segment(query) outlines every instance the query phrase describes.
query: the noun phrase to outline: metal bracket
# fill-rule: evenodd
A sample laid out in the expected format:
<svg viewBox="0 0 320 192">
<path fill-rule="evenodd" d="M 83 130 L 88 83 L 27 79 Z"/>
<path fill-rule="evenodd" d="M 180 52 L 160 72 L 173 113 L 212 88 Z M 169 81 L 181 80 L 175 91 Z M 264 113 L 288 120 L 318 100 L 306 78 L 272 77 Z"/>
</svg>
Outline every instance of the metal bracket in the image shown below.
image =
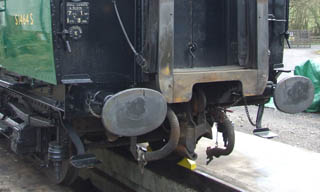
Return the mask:
<svg viewBox="0 0 320 192">
<path fill-rule="evenodd" d="M 278 135 L 272 132 L 271 132 L 269 128 L 262 128 L 262 119 L 264 111 L 265 106 L 263 105 L 265 104 L 260 104 L 258 109 L 256 123 L 256 129 L 253 130 L 253 134 L 260 137 L 270 139 L 278 136 Z"/>
<path fill-rule="evenodd" d="M 268 21 L 277 22 L 287 22 L 287 19 L 278 19 L 274 16 L 276 15 L 270 14 L 268 16 Z"/>
<path fill-rule="evenodd" d="M 144 168 L 147 164 L 148 163 L 145 157 L 146 151 L 144 149 L 137 145 L 137 137 L 130 137 L 130 151 L 133 156 L 138 163 L 140 168 L 141 174 L 143 174 L 144 170 Z"/>
<path fill-rule="evenodd" d="M 71 125 L 67 124 L 64 124 L 61 113 L 59 113 L 61 123 L 63 127 L 66 131 L 75 147 L 77 152 L 77 155 L 71 157 L 70 161 L 71 165 L 77 168 L 90 168 L 97 164 L 101 163 L 101 161 L 97 160 L 96 156 L 93 154 L 86 154 L 85 152 L 85 148 L 83 143 L 78 135 Z"/>
</svg>

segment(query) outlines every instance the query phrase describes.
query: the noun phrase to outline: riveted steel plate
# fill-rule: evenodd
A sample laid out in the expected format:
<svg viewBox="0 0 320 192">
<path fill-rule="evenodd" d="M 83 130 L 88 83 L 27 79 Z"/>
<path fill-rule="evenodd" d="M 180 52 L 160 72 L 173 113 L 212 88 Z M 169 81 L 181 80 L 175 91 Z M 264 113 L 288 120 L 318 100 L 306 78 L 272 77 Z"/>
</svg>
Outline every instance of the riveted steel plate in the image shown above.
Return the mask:
<svg viewBox="0 0 320 192">
<path fill-rule="evenodd" d="M 311 81 L 307 78 L 300 76 L 297 76 L 293 77 L 289 77 L 282 80 L 278 83 L 275 89 L 274 94 L 274 101 L 277 108 L 281 111 L 287 113 L 292 113 L 290 114 L 298 113 L 304 111 L 312 104 L 314 96 L 314 87 Z"/>
<path fill-rule="evenodd" d="M 160 126 L 163 122 L 166 116 L 167 112 L 167 104 L 165 99 L 162 94 L 154 90 L 142 88 L 137 88 L 135 89 L 131 89 L 125 90 L 111 97 L 104 105 L 102 113 L 102 121 L 106 129 L 110 132 L 116 135 L 123 136 L 136 136 L 145 134 L 154 130 Z"/>
</svg>

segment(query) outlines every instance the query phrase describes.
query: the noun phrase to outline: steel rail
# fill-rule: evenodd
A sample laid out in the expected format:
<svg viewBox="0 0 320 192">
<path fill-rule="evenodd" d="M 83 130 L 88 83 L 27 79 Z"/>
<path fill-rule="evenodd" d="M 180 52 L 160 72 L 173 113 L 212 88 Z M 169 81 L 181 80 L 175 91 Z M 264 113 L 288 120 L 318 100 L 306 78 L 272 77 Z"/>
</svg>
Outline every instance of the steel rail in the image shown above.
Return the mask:
<svg viewBox="0 0 320 192">
<path fill-rule="evenodd" d="M 136 161 L 129 155 L 128 151 L 116 149 L 109 150 L 103 149 L 96 149 L 90 152 L 96 154 L 98 159 L 103 161 L 103 164 L 92 169 L 86 170 L 86 173 L 82 172 L 81 177 L 87 179 L 89 178 L 94 185 L 103 192 L 110 191 L 110 185 L 117 185 L 119 191 L 125 187 L 126 191 L 129 189 L 133 191 L 145 192 L 150 191 L 184 191 L 223 192 L 238 192 L 245 191 L 213 176 L 205 173 L 199 170 L 192 171 L 174 164 L 167 161 L 158 161 L 150 163 L 145 167 L 142 169 Z"/>
</svg>

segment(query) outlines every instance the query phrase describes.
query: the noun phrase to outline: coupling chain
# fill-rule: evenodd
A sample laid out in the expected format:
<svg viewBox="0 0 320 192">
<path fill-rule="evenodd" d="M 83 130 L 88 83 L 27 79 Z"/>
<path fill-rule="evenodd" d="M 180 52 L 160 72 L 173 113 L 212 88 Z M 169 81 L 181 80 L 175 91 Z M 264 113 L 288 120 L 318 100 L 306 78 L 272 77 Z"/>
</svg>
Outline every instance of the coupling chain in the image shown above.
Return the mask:
<svg viewBox="0 0 320 192">
<path fill-rule="evenodd" d="M 232 104 L 224 108 L 228 108 L 233 107 L 239 103 L 239 102 L 243 100 L 244 104 L 245 110 L 246 115 L 249 121 L 252 126 L 256 127 L 256 125 L 253 121 L 250 115 L 247 103 L 246 97 L 242 95 L 243 96 L 238 95 L 241 96 Z"/>
<path fill-rule="evenodd" d="M 248 107 L 247 102 L 245 97 L 243 97 L 244 102 L 245 106 L 244 104 L 246 114 L 249 121 L 252 126 L 256 127 L 256 125 L 253 121 L 250 115 Z"/>
</svg>

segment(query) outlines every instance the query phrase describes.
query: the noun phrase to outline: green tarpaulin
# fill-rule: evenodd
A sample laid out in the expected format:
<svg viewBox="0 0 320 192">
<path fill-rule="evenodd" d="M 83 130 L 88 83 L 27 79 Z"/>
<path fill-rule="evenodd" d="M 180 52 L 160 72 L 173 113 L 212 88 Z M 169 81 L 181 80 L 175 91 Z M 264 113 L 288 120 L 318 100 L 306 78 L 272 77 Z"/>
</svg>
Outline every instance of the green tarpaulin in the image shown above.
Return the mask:
<svg viewBox="0 0 320 192">
<path fill-rule="evenodd" d="M 296 66 L 294 71 L 294 75 L 298 75 L 306 77 L 310 79 L 314 85 L 315 91 L 314 99 L 312 104 L 307 110 L 307 112 L 320 112 L 320 64 L 310 60 L 308 60 L 308 61 L 303 64 L 304 65 Z"/>
</svg>

